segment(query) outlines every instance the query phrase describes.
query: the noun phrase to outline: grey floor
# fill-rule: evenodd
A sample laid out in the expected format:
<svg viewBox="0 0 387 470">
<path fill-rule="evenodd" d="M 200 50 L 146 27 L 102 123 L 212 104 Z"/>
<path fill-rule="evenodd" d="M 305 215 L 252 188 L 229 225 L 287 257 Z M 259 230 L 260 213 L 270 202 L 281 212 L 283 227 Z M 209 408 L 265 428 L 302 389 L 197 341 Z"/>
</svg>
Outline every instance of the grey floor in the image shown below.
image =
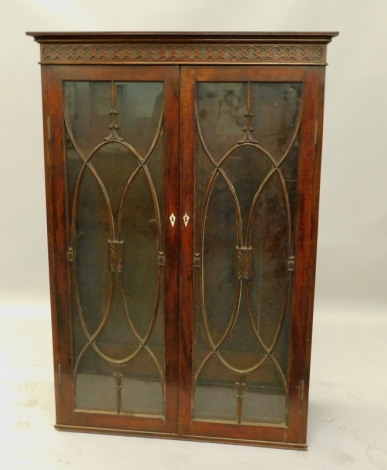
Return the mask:
<svg viewBox="0 0 387 470">
<path fill-rule="evenodd" d="M 0 356 L 1 360 L 0 393 L 0 470 L 22 469 L 35 470 L 87 469 L 100 470 L 110 468 L 145 470 L 156 468 L 160 470 L 177 468 L 198 469 L 246 470 L 261 468 L 267 470 L 283 468 L 316 470 L 323 469 L 370 469 L 387 470 L 387 312 L 374 313 L 363 307 L 351 312 L 337 307 L 335 312 L 316 307 L 315 318 L 309 420 L 309 450 L 306 452 L 214 444 L 115 436 L 68 433 L 54 431 L 54 407 L 50 323 L 48 306 L 0 306 Z"/>
</svg>

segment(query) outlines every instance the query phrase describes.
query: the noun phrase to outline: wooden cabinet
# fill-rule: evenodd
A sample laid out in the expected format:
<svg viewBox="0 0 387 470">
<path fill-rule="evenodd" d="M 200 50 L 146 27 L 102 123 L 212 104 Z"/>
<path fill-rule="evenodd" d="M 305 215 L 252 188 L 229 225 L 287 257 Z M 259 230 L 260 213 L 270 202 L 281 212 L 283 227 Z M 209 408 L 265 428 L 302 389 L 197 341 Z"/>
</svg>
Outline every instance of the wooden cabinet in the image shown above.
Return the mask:
<svg viewBox="0 0 387 470">
<path fill-rule="evenodd" d="M 133 434 L 299 448 L 305 448 L 315 265 L 326 45 L 336 33 L 29 33 L 41 44 L 47 200 L 57 423 L 57 429 Z"/>
</svg>

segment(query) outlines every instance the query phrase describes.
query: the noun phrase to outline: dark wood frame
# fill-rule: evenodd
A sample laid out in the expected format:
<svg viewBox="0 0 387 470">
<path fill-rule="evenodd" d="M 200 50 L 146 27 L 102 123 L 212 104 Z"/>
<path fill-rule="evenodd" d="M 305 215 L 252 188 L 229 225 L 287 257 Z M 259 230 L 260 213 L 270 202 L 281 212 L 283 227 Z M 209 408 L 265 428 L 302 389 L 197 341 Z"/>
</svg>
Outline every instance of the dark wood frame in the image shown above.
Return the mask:
<svg viewBox="0 0 387 470">
<path fill-rule="evenodd" d="M 317 233 L 326 45 L 337 33 L 29 33 L 41 44 L 48 231 L 56 396 L 57 428 L 93 432 L 128 433 L 164 437 L 296 448 L 306 448 L 306 435 Z M 252 426 L 196 422 L 191 419 L 191 363 L 193 324 L 193 222 L 186 228 L 181 220 L 185 213 L 194 214 L 193 117 L 195 80 L 224 80 L 225 75 L 231 81 L 259 79 L 269 81 L 302 81 L 304 85 L 304 104 L 301 127 L 295 230 L 296 268 L 293 280 L 288 427 Z M 167 420 L 77 412 L 73 411 L 71 388 L 71 363 L 70 280 L 67 255 L 65 164 L 62 87 L 63 80 L 140 80 L 166 80 L 165 142 L 169 149 L 167 196 L 167 213 L 177 214 L 179 230 L 167 230 L 166 243 L 170 249 L 179 247 L 179 256 L 173 257 L 167 267 L 168 287 L 167 293 L 166 338 L 170 345 L 166 355 L 168 391 L 166 397 Z M 179 187 L 180 177 L 185 182 Z"/>
<path fill-rule="evenodd" d="M 318 104 L 322 99 L 323 69 L 315 67 L 262 67 L 251 66 L 247 69 L 229 66 L 205 67 L 192 66 L 182 68 L 181 140 L 186 143 L 182 150 L 182 176 L 185 182 L 181 192 L 182 213 L 194 214 L 194 194 L 191 189 L 194 185 L 194 133 L 195 121 L 193 113 L 196 81 L 253 81 L 302 82 L 304 101 L 301 122 L 301 137 L 299 155 L 297 199 L 297 215 L 295 227 L 295 237 L 296 277 L 293 281 L 290 372 L 289 395 L 289 428 L 261 426 L 246 426 L 226 424 L 191 422 L 191 394 L 192 346 L 194 317 L 193 312 L 193 281 L 191 276 L 181 277 L 180 288 L 182 298 L 180 315 L 185 321 L 181 324 L 180 377 L 180 391 L 179 429 L 182 434 L 215 436 L 220 435 L 234 439 L 238 436 L 247 439 L 279 441 L 300 443 L 306 440 L 306 422 L 307 392 L 309 380 L 310 344 L 313 304 L 310 300 L 314 287 L 314 274 L 317 238 L 317 213 L 314 201 L 319 184 L 320 153 L 315 150 L 315 130 L 318 123 Z M 181 230 L 181 265 L 183 273 L 192 273 L 193 233 L 194 222 L 188 227 Z"/>
<path fill-rule="evenodd" d="M 169 157 L 167 162 L 166 209 L 168 213 L 177 212 L 179 192 L 179 140 L 175 138 L 178 133 L 178 70 L 176 66 L 106 67 L 101 69 L 95 66 L 89 67 L 54 67 L 43 67 L 43 90 L 49 90 L 48 94 L 44 93 L 44 113 L 46 126 L 46 165 L 48 216 L 48 225 L 53 325 L 53 335 L 55 354 L 56 393 L 57 401 L 56 411 L 58 427 L 62 424 L 71 423 L 77 426 L 94 426 L 97 422 L 102 426 L 126 429 L 128 427 L 161 432 L 176 432 L 177 412 L 177 356 L 172 353 L 166 354 L 166 419 L 154 418 L 140 418 L 87 412 L 73 411 L 72 382 L 72 346 L 71 303 L 70 294 L 71 290 L 70 271 L 66 254 L 69 243 L 67 238 L 66 187 L 66 155 L 63 143 L 65 139 L 63 123 L 63 80 L 133 80 L 164 81 L 166 106 L 164 118 L 164 140 L 167 146 Z M 172 344 L 178 335 L 177 273 L 178 261 L 177 250 L 178 244 L 178 232 L 166 224 L 166 252 L 176 251 L 176 256 L 171 256 L 166 267 L 169 288 L 166 293 L 165 305 L 167 312 L 165 330 L 166 343 Z"/>
</svg>

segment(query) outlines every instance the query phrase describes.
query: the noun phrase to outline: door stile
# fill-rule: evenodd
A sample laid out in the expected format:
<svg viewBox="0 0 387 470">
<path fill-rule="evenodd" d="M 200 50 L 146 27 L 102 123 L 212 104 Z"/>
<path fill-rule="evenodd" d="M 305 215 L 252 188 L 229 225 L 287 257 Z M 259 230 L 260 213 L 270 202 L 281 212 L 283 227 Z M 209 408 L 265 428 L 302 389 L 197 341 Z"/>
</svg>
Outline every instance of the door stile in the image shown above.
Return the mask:
<svg viewBox="0 0 387 470">
<path fill-rule="evenodd" d="M 179 224 L 180 228 L 180 323 L 179 372 L 179 435 L 191 435 L 192 409 L 192 349 L 194 329 L 194 316 L 193 255 L 194 205 L 194 163 L 193 159 L 195 142 L 193 125 L 194 117 L 195 89 L 192 85 L 193 70 L 188 67 L 181 67 L 180 76 L 180 147 L 181 169 L 180 204 Z M 190 218 L 186 226 L 183 219 L 186 214 Z"/>
<path fill-rule="evenodd" d="M 165 156 L 166 172 L 164 177 L 166 194 L 165 207 L 166 247 L 170 254 L 166 260 L 165 311 L 165 352 L 166 382 L 168 383 L 169 391 L 166 396 L 167 424 L 165 431 L 177 434 L 178 418 L 178 368 L 179 358 L 178 354 L 179 334 L 179 234 L 178 226 L 171 226 L 169 218 L 171 214 L 178 214 L 179 209 L 180 173 L 180 165 L 179 152 L 180 148 L 179 117 L 180 98 L 179 93 L 179 66 L 170 66 L 165 67 L 168 84 L 165 88 L 165 103 L 169 105 L 165 109 L 164 123 L 165 133 L 164 139 L 165 145 Z"/>
<path fill-rule="evenodd" d="M 54 359 L 54 372 L 56 403 L 56 422 L 60 424 L 70 420 L 72 404 L 71 383 L 71 375 L 72 325 L 70 312 L 69 285 L 70 275 L 66 258 L 68 244 L 66 231 L 67 219 L 66 213 L 65 156 L 63 149 L 63 114 L 62 83 L 55 73 L 55 67 L 42 66 L 42 86 L 44 91 L 43 96 L 43 124 L 45 140 L 45 166 L 47 222 L 49 257 L 50 289 Z"/>
</svg>

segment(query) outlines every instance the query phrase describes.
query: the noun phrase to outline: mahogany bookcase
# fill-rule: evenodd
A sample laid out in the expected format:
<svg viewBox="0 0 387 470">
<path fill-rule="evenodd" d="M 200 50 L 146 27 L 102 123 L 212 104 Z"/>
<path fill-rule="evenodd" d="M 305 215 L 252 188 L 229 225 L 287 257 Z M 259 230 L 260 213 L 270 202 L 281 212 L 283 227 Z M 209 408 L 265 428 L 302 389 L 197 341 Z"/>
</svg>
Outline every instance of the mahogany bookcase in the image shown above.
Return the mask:
<svg viewBox="0 0 387 470">
<path fill-rule="evenodd" d="M 41 46 L 47 210 L 54 352 L 57 429 L 130 434 L 305 449 L 317 233 L 326 46 L 337 33 L 36 33 L 29 33 Z"/>
</svg>

